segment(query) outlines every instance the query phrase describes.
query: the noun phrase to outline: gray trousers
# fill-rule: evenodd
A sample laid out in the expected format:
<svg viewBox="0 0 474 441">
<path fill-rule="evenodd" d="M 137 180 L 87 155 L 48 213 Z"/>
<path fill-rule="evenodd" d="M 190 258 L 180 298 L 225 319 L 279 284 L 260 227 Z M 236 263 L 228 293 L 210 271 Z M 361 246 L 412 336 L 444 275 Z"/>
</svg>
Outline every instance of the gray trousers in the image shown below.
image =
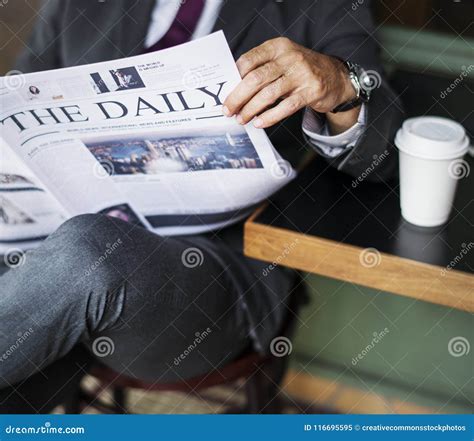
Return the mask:
<svg viewBox="0 0 474 441">
<path fill-rule="evenodd" d="M 217 235 L 170 238 L 162 238 L 143 229 L 109 217 L 91 214 L 76 217 L 66 222 L 37 249 L 27 253 L 16 265 L 0 278 L 0 412 L 19 412 L 23 411 L 44 412 L 50 409 L 55 397 L 60 397 L 86 373 L 91 361 L 97 359 L 123 374 L 150 381 L 173 382 L 203 374 L 228 363 L 250 347 L 265 351 L 271 338 L 277 335 L 284 318 L 293 276 L 277 267 L 263 277 L 264 264 L 246 258 Z M 34 391 L 35 386 L 49 395 L 39 402 Z"/>
</svg>

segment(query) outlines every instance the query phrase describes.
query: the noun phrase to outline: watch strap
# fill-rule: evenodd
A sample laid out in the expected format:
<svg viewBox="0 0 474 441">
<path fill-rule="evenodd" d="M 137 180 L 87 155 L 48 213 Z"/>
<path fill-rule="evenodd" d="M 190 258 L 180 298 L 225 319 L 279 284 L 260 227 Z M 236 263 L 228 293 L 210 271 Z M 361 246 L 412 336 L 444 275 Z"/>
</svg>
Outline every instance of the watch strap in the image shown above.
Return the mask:
<svg viewBox="0 0 474 441">
<path fill-rule="evenodd" d="M 335 107 L 330 113 L 337 113 L 347 111 L 359 106 L 364 102 L 367 102 L 369 98 L 363 89 L 360 80 L 360 74 L 364 72 L 361 67 L 351 62 L 341 60 L 346 68 L 351 82 L 353 86 L 356 93 L 356 97 L 349 101 L 343 103 Z"/>
</svg>

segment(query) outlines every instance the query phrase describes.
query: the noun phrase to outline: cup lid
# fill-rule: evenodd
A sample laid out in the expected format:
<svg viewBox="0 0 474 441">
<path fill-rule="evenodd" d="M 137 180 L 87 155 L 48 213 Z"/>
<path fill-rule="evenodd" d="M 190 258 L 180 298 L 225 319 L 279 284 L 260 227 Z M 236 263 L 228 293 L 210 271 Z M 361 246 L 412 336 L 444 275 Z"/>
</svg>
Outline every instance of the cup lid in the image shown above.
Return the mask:
<svg viewBox="0 0 474 441">
<path fill-rule="evenodd" d="M 463 126 L 455 121 L 442 117 L 422 116 L 406 120 L 398 131 L 395 140 L 395 144 L 399 150 L 412 155 L 428 159 L 437 159 L 441 160 L 458 158 L 465 154 L 469 145 L 469 141 Z"/>
</svg>

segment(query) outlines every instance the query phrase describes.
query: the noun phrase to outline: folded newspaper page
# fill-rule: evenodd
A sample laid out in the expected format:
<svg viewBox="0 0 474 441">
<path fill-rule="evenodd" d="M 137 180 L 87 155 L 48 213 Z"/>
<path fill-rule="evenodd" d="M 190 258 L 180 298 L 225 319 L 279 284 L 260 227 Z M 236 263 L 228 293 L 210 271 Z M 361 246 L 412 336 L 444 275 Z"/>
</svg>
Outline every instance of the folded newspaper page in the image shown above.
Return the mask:
<svg viewBox="0 0 474 441">
<path fill-rule="evenodd" d="M 41 185 L 35 177 L 23 163 L 18 160 L 8 148 L 0 143 L 0 255 L 14 251 L 20 244 L 22 249 L 32 248 L 41 240 L 45 238 L 61 224 L 66 218 L 57 202 Z M 15 254 L 9 257 L 14 259 Z"/>
<path fill-rule="evenodd" d="M 140 224 L 162 235 L 195 234 L 226 226 L 242 219 L 258 204 L 292 179 L 295 173 L 274 149 L 264 131 L 249 124 L 244 127 L 222 114 L 222 103 L 241 79 L 223 32 L 219 32 L 174 48 L 118 60 L 25 75 L 0 77 L 0 244 L 40 239 L 67 218 L 83 213 L 100 212 Z"/>
</svg>

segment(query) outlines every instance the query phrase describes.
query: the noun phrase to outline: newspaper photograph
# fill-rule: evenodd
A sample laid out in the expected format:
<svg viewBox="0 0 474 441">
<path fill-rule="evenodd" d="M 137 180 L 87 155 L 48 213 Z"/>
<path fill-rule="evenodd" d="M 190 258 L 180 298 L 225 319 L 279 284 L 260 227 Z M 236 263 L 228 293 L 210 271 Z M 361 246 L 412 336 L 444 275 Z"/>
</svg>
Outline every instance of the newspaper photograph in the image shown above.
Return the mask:
<svg viewBox="0 0 474 441">
<path fill-rule="evenodd" d="M 44 72 L 0 78 L 0 243 L 40 238 L 52 231 L 65 219 L 83 213 L 100 212 L 135 223 L 163 235 L 195 234 L 223 227 L 242 220 L 261 202 L 294 178 L 295 173 L 276 151 L 264 131 L 249 124 L 243 126 L 222 114 L 222 104 L 241 79 L 224 34 L 219 32 L 169 49 L 123 59 Z M 7 191 L 15 186 L 26 190 Z M 25 203 L 26 198 L 36 201 Z"/>
</svg>

